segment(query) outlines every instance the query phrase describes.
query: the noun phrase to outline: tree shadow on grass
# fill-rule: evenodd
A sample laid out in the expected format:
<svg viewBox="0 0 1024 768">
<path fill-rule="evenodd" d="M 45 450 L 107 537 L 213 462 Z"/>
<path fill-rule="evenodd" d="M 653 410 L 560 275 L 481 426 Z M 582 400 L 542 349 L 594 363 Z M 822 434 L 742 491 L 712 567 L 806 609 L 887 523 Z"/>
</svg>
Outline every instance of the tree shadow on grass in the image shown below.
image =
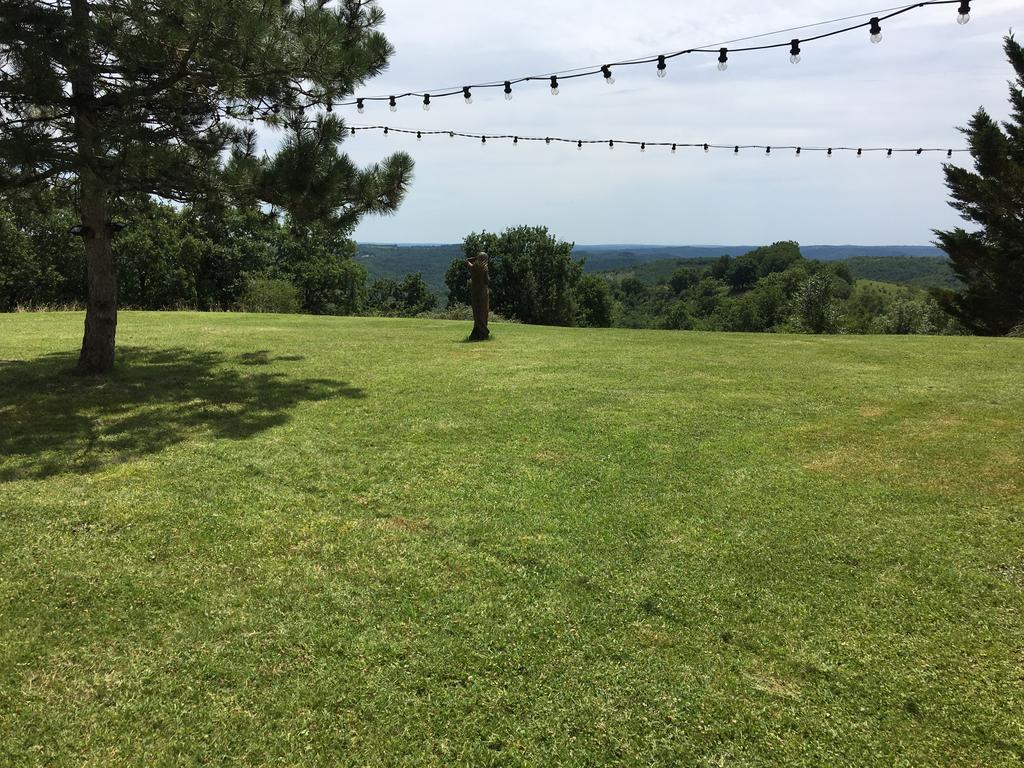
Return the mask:
<svg viewBox="0 0 1024 768">
<path fill-rule="evenodd" d="M 244 439 L 289 421 L 291 410 L 300 403 L 366 396 L 364 391 L 337 380 L 297 377 L 284 370 L 253 370 L 253 365 L 290 364 L 302 359 L 294 356 L 273 357 L 264 350 L 232 358 L 219 352 L 176 349 L 121 348 L 115 372 L 108 378 L 77 378 L 67 375 L 75 355 L 53 354 L 26 361 L 0 361 L 0 483 L 27 478 L 43 478 L 63 473 L 83 473 L 150 455 L 190 438 Z"/>
</svg>

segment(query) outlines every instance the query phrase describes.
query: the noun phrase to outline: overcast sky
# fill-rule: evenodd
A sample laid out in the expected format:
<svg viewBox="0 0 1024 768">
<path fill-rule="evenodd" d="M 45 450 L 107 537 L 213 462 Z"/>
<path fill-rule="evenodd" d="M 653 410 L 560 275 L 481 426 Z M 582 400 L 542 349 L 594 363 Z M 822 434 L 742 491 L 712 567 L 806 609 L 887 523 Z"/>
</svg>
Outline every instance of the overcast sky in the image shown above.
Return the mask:
<svg viewBox="0 0 1024 768">
<path fill-rule="evenodd" d="M 805 244 L 926 244 L 933 228 L 953 226 L 960 220 L 947 205 L 939 155 L 795 157 L 790 153 L 679 151 L 621 148 L 524 145 L 433 137 L 382 136 L 364 132 L 346 141 L 345 150 L 363 165 L 401 148 L 415 157 L 416 171 L 409 195 L 396 216 L 365 218 L 355 233 L 361 242 L 458 242 L 469 232 L 525 224 L 545 224 L 560 237 L 579 243 L 758 244 L 789 238 Z M 401 101 L 396 115 L 377 102 L 363 116 L 345 107 L 348 123 L 462 131 L 692 142 L 825 145 L 964 146 L 957 130 L 981 104 L 1000 118 L 1007 114 L 1007 80 L 1012 72 L 1000 50 L 1001 38 L 1012 26 L 1024 26 L 1024 1 L 974 0 L 970 24 L 956 25 L 956 6 L 936 6 L 910 12 L 884 25 L 882 43 L 871 45 L 866 30 L 805 45 L 801 64 L 790 64 L 787 49 L 734 55 L 726 72 L 717 72 L 715 56 L 690 55 L 671 60 L 666 79 L 656 79 L 654 65 L 617 69 L 614 87 L 594 77 L 565 82 L 555 98 L 544 83 L 522 84 L 508 103 L 499 89 L 479 92 L 468 107 L 459 96 L 437 101 L 427 113 L 415 99 Z M 494 2 L 477 0 L 380 0 L 387 15 L 383 30 L 397 50 L 387 72 L 366 85 L 363 95 L 382 95 L 543 73 L 698 46 L 878 9 L 867 0 L 720 0 L 713 2 L 578 0 Z M 810 32 L 778 35 L 785 41 Z"/>
</svg>

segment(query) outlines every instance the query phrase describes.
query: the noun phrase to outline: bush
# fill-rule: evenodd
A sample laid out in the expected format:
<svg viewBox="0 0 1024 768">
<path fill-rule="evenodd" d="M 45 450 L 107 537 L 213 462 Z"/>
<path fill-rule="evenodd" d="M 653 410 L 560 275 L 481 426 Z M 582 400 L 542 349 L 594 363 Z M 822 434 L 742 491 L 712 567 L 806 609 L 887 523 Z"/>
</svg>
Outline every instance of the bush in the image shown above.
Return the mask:
<svg viewBox="0 0 1024 768">
<path fill-rule="evenodd" d="M 582 326 L 599 327 L 608 327 L 612 325 L 614 305 L 609 285 L 607 280 L 596 275 L 586 274 L 581 276 L 576 288 L 577 324 Z"/>
<path fill-rule="evenodd" d="M 245 312 L 293 314 L 298 313 L 301 308 L 300 294 L 299 289 L 287 280 L 262 276 L 251 276 L 248 281 L 245 289 L 238 303 L 239 310 Z"/>
</svg>

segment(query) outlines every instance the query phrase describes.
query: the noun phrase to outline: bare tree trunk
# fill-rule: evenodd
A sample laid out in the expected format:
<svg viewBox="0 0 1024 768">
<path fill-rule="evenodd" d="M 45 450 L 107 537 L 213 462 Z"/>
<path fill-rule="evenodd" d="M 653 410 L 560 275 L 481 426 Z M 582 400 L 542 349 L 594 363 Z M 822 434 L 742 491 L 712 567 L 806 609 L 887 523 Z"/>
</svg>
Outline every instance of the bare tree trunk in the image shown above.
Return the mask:
<svg viewBox="0 0 1024 768">
<path fill-rule="evenodd" d="M 117 320 L 117 280 L 111 244 L 111 233 L 108 223 L 108 211 L 107 192 L 91 172 L 83 173 L 80 189 L 80 206 L 87 271 L 87 302 L 84 335 L 79 359 L 75 371 L 80 374 L 108 374 L 113 368 L 115 357 L 115 340 Z"/>
<path fill-rule="evenodd" d="M 117 313 L 117 280 L 111 245 L 111 230 L 109 226 L 109 186 L 100 174 L 99 167 L 102 149 L 96 123 L 95 92 L 90 46 L 90 8 L 87 0 L 72 0 L 71 5 L 74 28 L 74 46 L 75 54 L 71 77 L 78 161 L 80 210 L 87 271 L 87 303 L 84 336 L 76 373 L 83 374 L 108 374 L 114 366 Z"/>
</svg>

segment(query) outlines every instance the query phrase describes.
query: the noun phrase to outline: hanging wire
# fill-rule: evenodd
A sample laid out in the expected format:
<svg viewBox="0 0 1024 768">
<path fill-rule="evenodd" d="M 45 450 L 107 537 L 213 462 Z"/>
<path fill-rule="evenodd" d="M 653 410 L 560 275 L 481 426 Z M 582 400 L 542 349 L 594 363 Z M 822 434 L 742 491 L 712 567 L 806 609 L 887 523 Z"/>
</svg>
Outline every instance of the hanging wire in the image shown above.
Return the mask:
<svg viewBox="0 0 1024 768">
<path fill-rule="evenodd" d="M 503 88 L 507 98 L 511 95 L 512 86 L 525 82 L 569 80 L 602 74 L 606 82 L 615 82 L 611 72 L 614 68 L 656 63 L 658 72 L 664 74 L 666 61 L 689 54 L 717 54 L 720 62 L 723 55 L 786 48 L 792 49 L 793 43 L 804 44 L 852 32 L 859 29 L 876 27 L 879 23 L 925 7 L 958 4 L 961 11 L 956 20 L 970 17 L 962 11 L 966 7 L 969 12 L 969 0 L 927 0 L 922 2 L 852 15 L 694 47 L 676 51 L 611 62 L 605 64 L 457 86 L 426 89 L 391 95 L 363 96 L 333 103 L 338 106 L 360 105 L 368 101 L 388 101 L 412 97 L 436 99 L 466 93 L 471 89 Z M 865 17 L 869 20 L 808 37 L 781 42 L 732 48 L 726 47 L 735 44 L 840 23 Z"/>
<path fill-rule="evenodd" d="M 489 140 L 511 140 L 514 146 L 524 142 L 562 143 L 575 145 L 579 150 L 588 145 L 607 145 L 612 148 L 617 145 L 638 146 L 643 152 L 652 147 L 687 148 L 698 148 L 707 152 L 713 149 L 729 150 L 735 154 L 742 150 L 765 150 L 765 154 L 772 155 L 771 150 L 795 150 L 796 155 L 811 152 L 821 152 L 831 156 L 834 152 L 851 152 L 859 156 L 865 153 L 884 153 L 891 157 L 894 153 L 946 153 L 947 158 L 951 158 L 953 154 L 969 152 L 966 148 L 912 147 L 819 146 L 764 144 L 719 144 L 707 142 L 654 141 L 635 139 L 591 139 L 545 136 L 529 136 L 501 133 L 472 133 L 448 130 L 406 129 L 380 125 L 348 126 L 351 135 L 366 131 L 415 135 L 419 139 L 425 136 L 444 135 L 453 138 L 473 139 L 485 143 Z"/>
</svg>

